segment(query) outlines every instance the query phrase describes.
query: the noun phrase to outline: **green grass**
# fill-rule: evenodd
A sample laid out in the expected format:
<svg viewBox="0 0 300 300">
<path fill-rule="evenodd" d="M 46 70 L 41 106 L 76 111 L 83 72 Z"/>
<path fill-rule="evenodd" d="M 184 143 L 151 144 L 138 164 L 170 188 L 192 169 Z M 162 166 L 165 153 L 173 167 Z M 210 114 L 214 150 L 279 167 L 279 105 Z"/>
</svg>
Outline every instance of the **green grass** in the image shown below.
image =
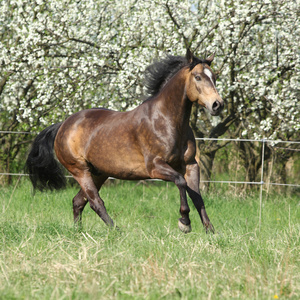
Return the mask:
<svg viewBox="0 0 300 300">
<path fill-rule="evenodd" d="M 91 209 L 87 206 L 83 214 L 83 231 L 78 233 L 73 227 L 72 200 L 77 191 L 76 187 L 59 192 L 32 193 L 29 181 L 25 180 L 11 187 L 1 188 L 0 199 L 0 299 L 263 299 L 300 299 L 299 252 L 299 198 L 264 195 L 261 228 L 258 223 L 259 207 L 259 198 L 256 194 L 246 197 L 230 196 L 230 192 L 219 189 L 204 197 L 208 214 L 217 232 L 215 235 L 206 234 L 201 225 L 199 216 L 191 204 L 192 233 L 184 235 L 177 227 L 179 215 L 179 194 L 177 188 L 171 183 L 138 184 L 134 182 L 122 182 L 105 186 L 101 191 L 108 211 L 120 230 L 109 230 Z"/>
</svg>

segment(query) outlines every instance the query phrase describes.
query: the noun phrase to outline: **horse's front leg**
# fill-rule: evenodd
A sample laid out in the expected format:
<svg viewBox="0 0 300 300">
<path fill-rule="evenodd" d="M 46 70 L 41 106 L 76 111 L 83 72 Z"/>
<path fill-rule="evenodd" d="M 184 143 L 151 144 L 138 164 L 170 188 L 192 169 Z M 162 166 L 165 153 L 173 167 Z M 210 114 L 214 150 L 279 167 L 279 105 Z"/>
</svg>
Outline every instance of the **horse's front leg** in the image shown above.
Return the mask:
<svg viewBox="0 0 300 300">
<path fill-rule="evenodd" d="M 187 183 L 183 176 L 175 170 L 160 158 L 155 158 L 148 166 L 148 168 L 151 178 L 161 179 L 165 181 L 170 181 L 175 183 L 179 190 L 180 194 L 180 211 L 181 217 L 178 222 L 179 229 L 183 232 L 187 233 L 191 231 L 191 223 L 189 217 L 190 208 L 189 207 L 187 201 L 186 191 L 187 187 Z"/>
<path fill-rule="evenodd" d="M 196 161 L 195 162 L 186 166 L 186 172 L 185 177 L 187 184 L 187 191 L 195 206 L 198 212 L 204 227 L 205 227 L 207 233 L 209 231 L 213 233 L 214 233 L 214 228 L 210 221 L 208 216 L 206 212 L 204 202 L 201 196 L 199 188 L 199 178 L 200 180 L 199 171 L 199 167 Z"/>
</svg>

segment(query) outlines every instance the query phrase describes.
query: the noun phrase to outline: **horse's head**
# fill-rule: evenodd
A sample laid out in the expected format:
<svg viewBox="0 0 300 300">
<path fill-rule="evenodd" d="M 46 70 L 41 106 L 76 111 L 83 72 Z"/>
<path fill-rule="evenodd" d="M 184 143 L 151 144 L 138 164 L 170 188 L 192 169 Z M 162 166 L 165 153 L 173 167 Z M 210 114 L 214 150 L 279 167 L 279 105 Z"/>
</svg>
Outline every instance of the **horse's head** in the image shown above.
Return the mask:
<svg viewBox="0 0 300 300">
<path fill-rule="evenodd" d="M 193 55 L 188 49 L 186 57 L 190 64 L 190 68 L 186 83 L 186 94 L 190 101 L 195 102 L 208 109 L 212 116 L 216 116 L 220 114 L 224 107 L 224 102 L 217 91 L 215 84 L 216 84 L 216 78 L 213 72 L 210 67 L 211 62 L 213 61 L 214 55 L 211 56 L 202 61 L 193 56 Z"/>
</svg>

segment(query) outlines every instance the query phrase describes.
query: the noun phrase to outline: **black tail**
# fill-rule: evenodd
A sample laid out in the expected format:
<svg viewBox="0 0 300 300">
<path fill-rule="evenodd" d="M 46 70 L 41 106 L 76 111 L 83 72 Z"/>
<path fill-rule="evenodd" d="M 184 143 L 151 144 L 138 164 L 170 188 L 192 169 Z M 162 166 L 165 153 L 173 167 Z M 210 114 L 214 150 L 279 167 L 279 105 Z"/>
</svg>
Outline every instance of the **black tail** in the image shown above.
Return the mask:
<svg viewBox="0 0 300 300">
<path fill-rule="evenodd" d="M 29 175 L 31 181 L 33 185 L 34 189 L 44 190 L 45 189 L 60 189 L 66 187 L 66 179 L 63 173 L 62 167 L 56 159 L 53 152 L 54 142 L 57 133 L 62 123 L 58 123 L 48 127 L 40 133 L 35 139 L 32 145 L 32 147 L 27 159 L 25 168 Z"/>
</svg>

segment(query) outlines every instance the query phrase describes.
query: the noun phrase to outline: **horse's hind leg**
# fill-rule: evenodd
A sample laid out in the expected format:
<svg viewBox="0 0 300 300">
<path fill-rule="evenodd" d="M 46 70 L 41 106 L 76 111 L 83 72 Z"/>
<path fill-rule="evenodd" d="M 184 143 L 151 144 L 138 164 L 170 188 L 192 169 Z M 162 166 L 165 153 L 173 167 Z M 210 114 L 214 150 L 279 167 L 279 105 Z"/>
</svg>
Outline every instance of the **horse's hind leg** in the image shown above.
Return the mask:
<svg viewBox="0 0 300 300">
<path fill-rule="evenodd" d="M 81 230 L 82 223 L 81 225 L 82 217 L 82 212 L 87 203 L 87 200 L 84 193 L 82 189 L 80 189 L 80 190 L 77 194 L 73 199 L 73 209 L 74 219 L 74 223 L 78 225 L 78 229 L 79 227 Z"/>
<path fill-rule="evenodd" d="M 98 176 L 93 178 L 91 174 L 87 171 L 84 172 L 79 175 L 81 175 L 74 176 L 80 185 L 84 196 L 88 201 L 91 207 L 99 216 L 105 223 L 107 225 L 113 227 L 114 225 L 112 220 L 109 215 L 108 215 L 103 201 L 100 197 L 98 192 L 101 187 L 107 178 L 107 177 Z M 84 208 L 82 208 L 81 213 L 83 209 Z M 75 219 L 75 214 L 74 217 Z"/>
</svg>

